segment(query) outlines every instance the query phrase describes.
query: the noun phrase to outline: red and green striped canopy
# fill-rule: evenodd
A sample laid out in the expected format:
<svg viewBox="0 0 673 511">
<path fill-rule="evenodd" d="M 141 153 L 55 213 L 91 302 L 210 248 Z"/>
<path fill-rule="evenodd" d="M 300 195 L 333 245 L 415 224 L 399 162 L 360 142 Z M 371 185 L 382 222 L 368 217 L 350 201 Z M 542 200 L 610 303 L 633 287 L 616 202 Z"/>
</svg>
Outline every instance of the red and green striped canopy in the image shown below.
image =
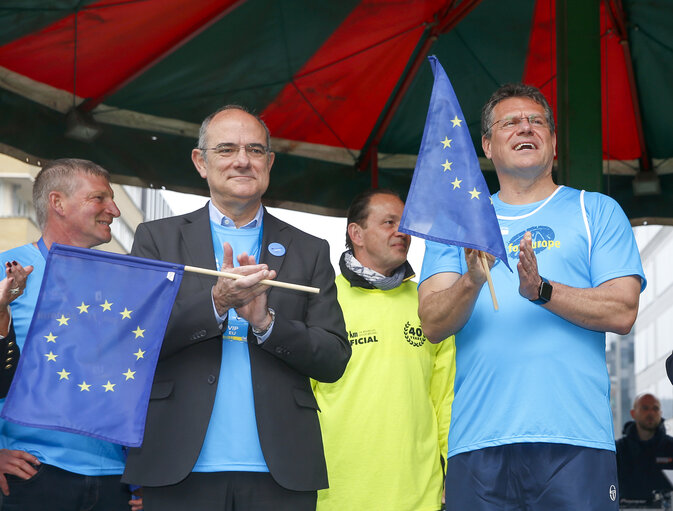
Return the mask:
<svg viewBox="0 0 673 511">
<path fill-rule="evenodd" d="M 540 87 L 556 106 L 555 0 L 332 0 L 98 0 L 7 0 L 0 7 L 0 149 L 7 153 L 38 160 L 69 156 L 89 158 L 108 168 L 118 181 L 206 193 L 205 184 L 192 167 L 190 156 L 201 119 L 220 106 L 231 103 L 243 104 L 263 116 L 271 131 L 277 156 L 267 197 L 270 203 L 311 211 L 344 211 L 354 194 L 373 183 L 406 193 L 420 143 L 433 79 L 425 55 L 436 54 L 452 81 L 476 145 L 480 149 L 479 119 L 481 106 L 500 84 L 522 80 Z M 621 201 L 630 217 L 673 217 L 673 135 L 669 125 L 673 116 L 673 0 L 604 0 L 600 2 L 601 36 L 604 190 Z M 660 201 L 633 197 L 630 186 L 637 169 L 656 171 L 663 187 Z M 82 141 L 65 135 L 75 116 L 101 131 L 93 141 Z M 498 184 L 488 162 L 482 164 L 493 191 Z"/>
</svg>

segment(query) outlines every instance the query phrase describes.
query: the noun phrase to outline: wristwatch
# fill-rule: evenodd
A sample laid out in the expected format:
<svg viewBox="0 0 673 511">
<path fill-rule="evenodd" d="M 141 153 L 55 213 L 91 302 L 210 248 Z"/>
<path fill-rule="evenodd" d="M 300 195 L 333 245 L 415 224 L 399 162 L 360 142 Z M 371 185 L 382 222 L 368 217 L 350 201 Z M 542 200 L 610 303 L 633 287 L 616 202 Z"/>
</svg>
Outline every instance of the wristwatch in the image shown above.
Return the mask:
<svg viewBox="0 0 673 511">
<path fill-rule="evenodd" d="M 541 305 L 546 304 L 550 300 L 552 295 L 553 287 L 546 278 L 540 276 L 541 282 L 538 292 L 539 298 L 534 300 L 529 300 L 536 304 Z"/>
<path fill-rule="evenodd" d="M 252 327 L 252 332 L 258 337 L 263 337 L 269 330 L 273 325 L 275 321 L 275 312 L 273 308 L 268 307 L 268 312 L 271 316 L 271 321 L 268 326 L 264 329 L 257 329 L 254 327 Z"/>
</svg>

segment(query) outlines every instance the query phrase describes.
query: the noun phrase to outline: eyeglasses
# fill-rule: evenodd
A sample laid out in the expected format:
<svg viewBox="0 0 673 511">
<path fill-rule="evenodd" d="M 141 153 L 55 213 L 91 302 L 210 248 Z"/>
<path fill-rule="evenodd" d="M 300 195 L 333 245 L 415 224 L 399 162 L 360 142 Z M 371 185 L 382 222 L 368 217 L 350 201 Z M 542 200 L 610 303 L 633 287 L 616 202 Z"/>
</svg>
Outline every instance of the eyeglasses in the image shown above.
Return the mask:
<svg viewBox="0 0 673 511">
<path fill-rule="evenodd" d="M 244 145 L 240 145 L 232 143 L 221 143 L 212 148 L 197 148 L 203 151 L 211 150 L 212 151 L 219 156 L 225 158 L 232 158 L 238 156 L 241 149 L 244 149 L 248 157 L 252 159 L 262 159 L 270 152 L 270 148 L 264 146 L 256 143 L 252 143 Z"/>
<path fill-rule="evenodd" d="M 506 131 L 512 131 L 519 128 L 520 125 L 525 119 L 533 129 L 539 129 L 548 128 L 549 124 L 544 116 L 537 114 L 530 114 L 532 115 L 520 117 L 509 117 L 495 121 L 489 126 L 488 131 L 497 124 L 500 124 L 499 129 Z"/>
</svg>

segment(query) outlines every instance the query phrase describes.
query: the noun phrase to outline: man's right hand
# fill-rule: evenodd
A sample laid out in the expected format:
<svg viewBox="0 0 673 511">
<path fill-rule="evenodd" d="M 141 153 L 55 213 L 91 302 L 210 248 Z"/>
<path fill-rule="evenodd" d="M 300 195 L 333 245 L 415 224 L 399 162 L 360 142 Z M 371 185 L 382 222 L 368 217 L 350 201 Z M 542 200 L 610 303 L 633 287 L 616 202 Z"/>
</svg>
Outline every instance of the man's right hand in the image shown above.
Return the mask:
<svg viewBox="0 0 673 511">
<path fill-rule="evenodd" d="M 9 487 L 6 479 L 5 474 L 10 474 L 26 480 L 34 476 L 37 472 L 36 466 L 40 465 L 39 460 L 34 456 L 23 451 L 17 450 L 0 449 L 0 489 L 5 496 L 9 495 Z"/>
<path fill-rule="evenodd" d="M 495 263 L 495 257 L 492 255 L 475 249 L 465 248 L 465 257 L 468 269 L 467 276 L 474 285 L 480 287 L 486 282 L 487 278 L 486 271 L 482 262 L 481 258 L 485 257 L 489 267 L 492 268 Z"/>
<path fill-rule="evenodd" d="M 213 300 L 217 311 L 220 316 L 224 316 L 231 307 L 235 308 L 241 316 L 250 321 L 247 316 L 259 311 L 259 315 L 266 315 L 266 300 L 255 300 L 267 291 L 268 286 L 260 284 L 260 280 L 276 278 L 276 271 L 269 271 L 266 264 L 255 264 L 254 258 L 245 254 L 241 254 L 237 257 L 240 267 L 233 268 L 233 252 L 229 243 L 223 243 L 223 262 L 221 271 L 243 275 L 243 278 L 235 279 L 220 277 L 212 290 Z M 259 307 L 244 307 L 253 302 Z M 245 309 L 254 309 L 249 311 Z"/>
</svg>

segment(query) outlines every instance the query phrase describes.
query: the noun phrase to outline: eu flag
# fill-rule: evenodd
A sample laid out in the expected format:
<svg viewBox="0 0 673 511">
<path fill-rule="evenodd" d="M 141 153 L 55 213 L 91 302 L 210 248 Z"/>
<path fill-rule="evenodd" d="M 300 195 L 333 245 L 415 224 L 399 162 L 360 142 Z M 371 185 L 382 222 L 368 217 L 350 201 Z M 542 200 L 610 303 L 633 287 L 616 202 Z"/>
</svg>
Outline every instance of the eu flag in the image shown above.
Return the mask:
<svg viewBox="0 0 673 511">
<path fill-rule="evenodd" d="M 447 75 L 435 56 L 429 58 L 434 76 L 434 83 L 423 136 L 416 165 L 399 230 L 415 236 L 438 242 L 471 248 L 490 253 L 500 259 L 509 267 L 500 229 L 485 180 L 482 174 L 466 121 Z"/>
<path fill-rule="evenodd" d="M 65 431 L 87 435 L 118 444 L 136 447 L 142 443 L 149 396 L 157 361 L 168 320 L 182 277 L 183 269 L 181 265 L 62 245 L 53 244 L 50 250 L 36 307 L 13 382 L 1 415 L 4 419 L 28 426 Z"/>
</svg>

